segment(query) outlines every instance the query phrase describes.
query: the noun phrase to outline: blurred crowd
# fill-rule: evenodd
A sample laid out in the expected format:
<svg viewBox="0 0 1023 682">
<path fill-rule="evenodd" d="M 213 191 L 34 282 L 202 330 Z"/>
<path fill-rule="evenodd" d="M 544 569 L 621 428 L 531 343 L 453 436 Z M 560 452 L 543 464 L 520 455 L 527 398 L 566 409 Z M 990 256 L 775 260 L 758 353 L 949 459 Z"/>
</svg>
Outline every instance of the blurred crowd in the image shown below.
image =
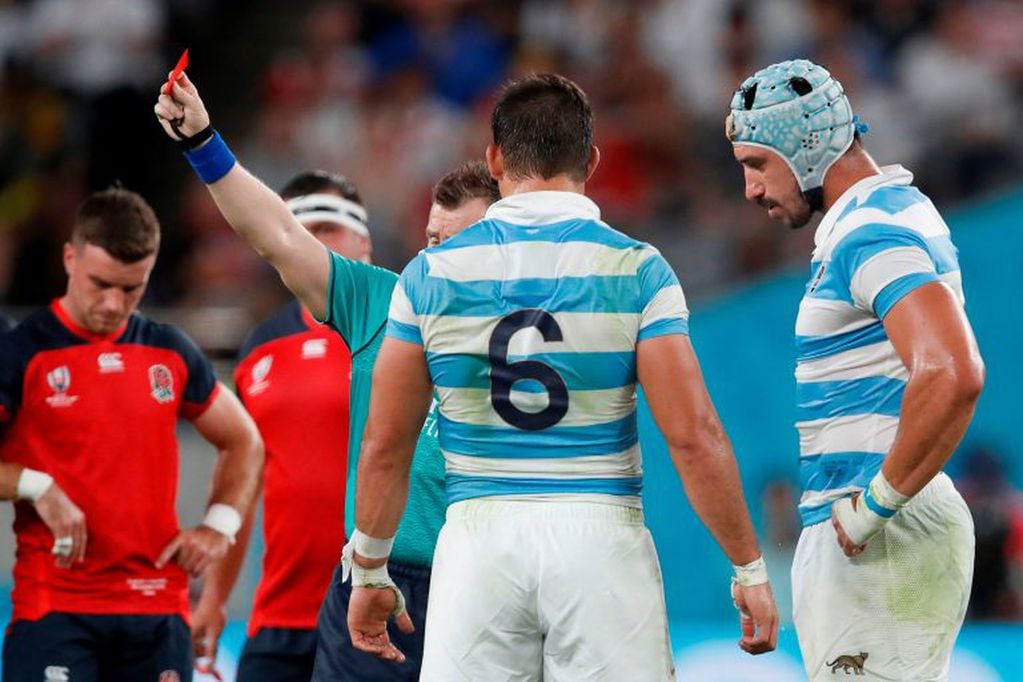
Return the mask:
<svg viewBox="0 0 1023 682">
<path fill-rule="evenodd" d="M 152 199 L 165 225 L 164 247 L 148 304 L 236 306 L 262 313 L 282 295 L 272 276 L 231 234 L 202 189 L 156 126 L 150 109 L 157 88 L 183 46 L 192 48 L 193 76 L 224 135 L 249 169 L 277 189 L 298 170 L 323 167 L 354 178 L 369 209 L 377 262 L 396 269 L 421 247 L 430 187 L 447 169 L 465 158 L 480 157 L 489 138 L 488 113 L 495 88 L 512 75 L 539 70 L 561 71 L 579 82 L 593 101 L 603 162 L 588 189 L 612 225 L 659 247 L 676 268 L 690 298 L 699 300 L 781 264 L 806 262 L 813 230 L 787 236 L 742 198 L 741 176 L 721 132 L 730 94 L 747 74 L 772 61 L 805 55 L 824 64 L 843 82 L 857 113 L 872 127 L 864 142 L 880 163 L 903 162 L 941 208 L 1023 179 L 1023 40 L 1023 4 L 1006 0 L 681 0 L 408 0 L 345 2 L 174 0 L 0 0 L 0 300 L 7 306 L 37 305 L 63 290 L 58 248 L 82 194 L 118 181 Z"/>
</svg>

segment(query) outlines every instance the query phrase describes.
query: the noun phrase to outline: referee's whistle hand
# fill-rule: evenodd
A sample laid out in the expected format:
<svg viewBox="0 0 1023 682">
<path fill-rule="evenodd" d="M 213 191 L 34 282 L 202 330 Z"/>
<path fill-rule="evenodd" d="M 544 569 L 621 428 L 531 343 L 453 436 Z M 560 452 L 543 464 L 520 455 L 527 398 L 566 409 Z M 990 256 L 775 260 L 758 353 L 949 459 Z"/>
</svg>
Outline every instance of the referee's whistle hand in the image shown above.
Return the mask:
<svg viewBox="0 0 1023 682">
<path fill-rule="evenodd" d="M 739 645 L 742 650 L 752 655 L 770 652 L 776 649 L 779 625 L 779 616 L 775 600 L 769 582 L 764 584 L 746 587 L 736 586 L 733 596 L 739 609 L 741 634 Z"/>
<path fill-rule="evenodd" d="M 353 646 L 358 650 L 373 654 L 383 659 L 401 663 L 405 663 L 405 656 L 390 640 L 387 630 L 387 622 L 395 609 L 396 597 L 392 588 L 354 587 L 352 591 L 348 611 L 348 624 Z M 407 611 L 403 611 L 394 618 L 397 626 L 402 633 L 410 634 L 415 630 Z"/>
<path fill-rule="evenodd" d="M 57 484 L 53 483 L 33 504 L 37 513 L 54 536 L 54 553 L 56 566 L 62 568 L 70 568 L 72 564 L 84 561 L 87 541 L 86 519 L 84 514 L 67 496 Z"/>
<path fill-rule="evenodd" d="M 224 534 L 205 526 L 200 526 L 193 529 L 182 530 L 164 549 L 155 563 L 157 569 L 162 568 L 172 559 L 193 578 L 199 577 L 211 563 L 224 557 L 230 545 L 230 540 Z"/>
</svg>

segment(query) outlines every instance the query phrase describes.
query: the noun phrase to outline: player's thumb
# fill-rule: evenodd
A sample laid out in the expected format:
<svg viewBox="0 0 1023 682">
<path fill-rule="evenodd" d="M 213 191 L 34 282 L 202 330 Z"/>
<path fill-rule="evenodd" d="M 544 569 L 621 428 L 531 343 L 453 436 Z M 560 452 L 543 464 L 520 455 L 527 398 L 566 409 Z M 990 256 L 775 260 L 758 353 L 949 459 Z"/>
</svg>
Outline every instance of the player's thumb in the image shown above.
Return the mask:
<svg viewBox="0 0 1023 682">
<path fill-rule="evenodd" d="M 155 567 L 159 569 L 163 568 L 171 558 L 175 555 L 181 544 L 183 536 L 180 532 L 164 549 L 156 560 L 155 563 Z"/>
<path fill-rule="evenodd" d="M 406 634 L 410 634 L 414 632 L 415 628 L 413 623 L 407 610 L 403 610 L 395 619 L 395 623 L 400 631 Z"/>
</svg>

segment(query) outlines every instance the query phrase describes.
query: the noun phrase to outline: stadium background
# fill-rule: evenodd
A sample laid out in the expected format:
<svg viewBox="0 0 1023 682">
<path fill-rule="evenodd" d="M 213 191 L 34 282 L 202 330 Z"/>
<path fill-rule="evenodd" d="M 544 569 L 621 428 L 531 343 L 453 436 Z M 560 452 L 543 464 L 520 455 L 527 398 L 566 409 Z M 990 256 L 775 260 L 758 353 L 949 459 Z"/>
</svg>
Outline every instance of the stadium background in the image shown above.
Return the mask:
<svg viewBox="0 0 1023 682">
<path fill-rule="evenodd" d="M 611 224 L 660 248 L 678 272 L 692 305 L 691 332 L 710 387 L 741 464 L 746 491 L 786 611 L 787 567 L 798 531 L 793 499 L 796 478 L 792 328 L 813 230 L 788 233 L 741 200 L 741 175 L 720 132 L 729 95 L 744 76 L 769 61 L 803 55 L 825 63 L 845 85 L 857 113 L 873 127 L 864 142 L 880 163 L 903 162 L 947 217 L 960 250 L 969 311 L 988 365 L 988 381 L 974 424 L 949 468 L 972 504 L 978 531 L 978 565 L 972 610 L 955 655 L 953 680 L 1017 680 L 1015 652 L 1023 632 L 1023 445 L 1011 430 L 1021 412 L 1023 253 L 1023 5 L 1002 0 L 523 0 L 519 1 L 423 0 L 345 2 L 192 0 L 0 0 L 0 303 L 16 317 L 64 291 L 58 250 L 83 195 L 118 181 L 151 199 L 165 227 L 164 244 L 144 308 L 153 317 L 180 323 L 216 361 L 223 378 L 229 378 L 234 351 L 247 328 L 286 299 L 274 275 L 232 233 L 152 118 L 153 93 L 183 47 L 191 48 L 192 72 L 219 128 L 247 166 L 275 188 L 297 171 L 316 166 L 342 172 L 356 180 L 368 205 L 377 263 L 397 269 L 421 246 L 431 183 L 459 160 L 482 155 L 493 88 L 509 76 L 531 70 L 558 70 L 579 81 L 593 100 L 604 163 L 588 189 Z M 687 505 L 655 429 L 644 414 L 647 516 L 660 548 L 675 647 L 684 680 L 801 680 L 796 642 L 787 614 L 780 653 L 754 659 L 739 654 L 727 587 L 728 565 Z M 183 427 L 182 521 L 199 521 L 212 455 Z M 259 570 L 251 556 L 230 605 L 233 621 L 225 640 L 222 668 L 230 673 Z M 14 536 L 5 530 L 0 541 L 0 583 L 9 583 Z M 9 528 L 10 507 L 3 504 L 0 524 Z"/>
</svg>

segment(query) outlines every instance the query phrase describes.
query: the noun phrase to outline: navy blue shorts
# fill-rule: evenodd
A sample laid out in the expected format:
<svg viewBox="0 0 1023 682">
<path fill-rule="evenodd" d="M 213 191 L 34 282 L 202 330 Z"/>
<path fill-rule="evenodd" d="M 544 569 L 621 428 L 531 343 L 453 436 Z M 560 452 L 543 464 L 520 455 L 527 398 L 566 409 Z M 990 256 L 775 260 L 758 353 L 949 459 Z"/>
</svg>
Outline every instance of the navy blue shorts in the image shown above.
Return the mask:
<svg viewBox="0 0 1023 682">
<path fill-rule="evenodd" d="M 389 562 L 388 569 L 391 577 L 405 596 L 407 609 L 416 630 L 411 636 L 400 632 L 392 620 L 388 625 L 389 638 L 406 657 L 406 661 L 401 664 L 383 660 L 364 652 L 358 651 L 352 646 L 347 624 L 347 610 L 351 589 L 350 581 L 344 584 L 340 580 L 340 566 L 336 571 L 320 612 L 318 623 L 318 643 L 312 682 L 417 682 L 421 668 L 430 578 L 430 568 L 417 567 Z"/>
<path fill-rule="evenodd" d="M 309 682 L 312 674 L 317 642 L 316 631 L 312 629 L 298 629 L 263 627 L 245 642 L 235 682 Z"/>
<path fill-rule="evenodd" d="M 69 681 L 74 682 L 187 682 L 192 676 L 192 648 L 189 628 L 179 615 L 99 615 L 53 612 L 36 621 L 16 621 L 8 628 L 3 647 L 3 678 L 5 682 Z"/>
</svg>

